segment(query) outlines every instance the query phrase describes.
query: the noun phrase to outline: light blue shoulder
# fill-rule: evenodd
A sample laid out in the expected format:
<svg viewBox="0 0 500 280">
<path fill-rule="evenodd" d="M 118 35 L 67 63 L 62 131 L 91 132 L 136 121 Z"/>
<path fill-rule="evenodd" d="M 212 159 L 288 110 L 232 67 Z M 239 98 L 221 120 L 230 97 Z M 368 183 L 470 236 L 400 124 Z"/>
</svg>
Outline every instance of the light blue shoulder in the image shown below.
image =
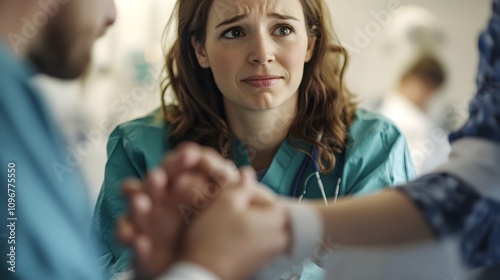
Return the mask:
<svg viewBox="0 0 500 280">
<path fill-rule="evenodd" d="M 148 167 L 154 167 L 160 162 L 163 156 L 170 148 L 168 144 L 168 129 L 165 125 L 161 108 L 157 109 L 144 117 L 133 120 L 122 124 L 115 128 L 111 134 L 107 145 L 108 157 L 118 145 L 122 145 L 124 150 L 131 159 L 135 159 L 139 158 L 145 161 Z"/>
<path fill-rule="evenodd" d="M 373 148 L 378 149 L 383 148 L 389 154 L 396 142 L 401 140 L 406 141 L 400 129 L 391 121 L 380 114 L 362 109 L 358 109 L 355 114 L 355 120 L 349 130 L 349 140 L 348 149 L 352 149 L 357 150 L 363 147 L 368 148 Z"/>
<path fill-rule="evenodd" d="M 363 194 L 373 192 L 386 186 L 404 183 L 415 177 L 415 171 L 405 138 L 403 134 L 395 124 L 379 114 L 359 109 L 356 113 L 356 118 L 349 130 L 349 142 L 346 151 L 346 157 L 345 170 L 349 171 L 345 180 L 347 193 L 354 194 Z"/>
</svg>

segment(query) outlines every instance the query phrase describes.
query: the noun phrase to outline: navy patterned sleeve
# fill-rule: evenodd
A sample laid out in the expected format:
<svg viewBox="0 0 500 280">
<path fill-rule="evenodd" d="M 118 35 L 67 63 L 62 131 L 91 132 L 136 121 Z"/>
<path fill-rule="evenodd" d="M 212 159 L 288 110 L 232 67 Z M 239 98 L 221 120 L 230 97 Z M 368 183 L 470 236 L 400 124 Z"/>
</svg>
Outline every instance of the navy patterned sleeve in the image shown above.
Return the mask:
<svg viewBox="0 0 500 280">
<path fill-rule="evenodd" d="M 398 189 L 409 197 L 420 210 L 437 237 L 441 238 L 454 235 L 459 237 L 464 262 L 472 267 L 486 266 L 500 263 L 500 202 L 481 195 L 476 189 L 452 174 L 440 173 L 423 177 Z M 493 15 L 486 30 L 482 33 L 479 41 L 480 61 L 477 77 L 478 92 L 471 102 L 469 109 L 470 115 L 465 125 L 456 132 L 450 135 L 450 142 L 465 138 L 478 138 L 498 143 L 500 142 L 500 0 L 493 0 Z"/>
<path fill-rule="evenodd" d="M 423 177 L 400 188 L 415 204 L 419 208 L 427 222 L 438 238 L 450 236 L 459 236 L 461 241 L 461 249 L 464 262 L 471 267 L 487 266 L 500 262 L 500 204 L 495 201 L 482 197 L 469 185 L 453 175 L 443 173 L 434 174 Z"/>
<path fill-rule="evenodd" d="M 500 142 L 500 0 L 493 0 L 493 15 L 486 30 L 481 35 L 479 42 L 480 59 L 476 81 L 477 83 L 478 92 L 472 100 L 469 106 L 469 118 L 463 127 L 456 132 L 450 135 L 450 141 L 452 142 L 464 137 L 475 137 Z"/>
</svg>

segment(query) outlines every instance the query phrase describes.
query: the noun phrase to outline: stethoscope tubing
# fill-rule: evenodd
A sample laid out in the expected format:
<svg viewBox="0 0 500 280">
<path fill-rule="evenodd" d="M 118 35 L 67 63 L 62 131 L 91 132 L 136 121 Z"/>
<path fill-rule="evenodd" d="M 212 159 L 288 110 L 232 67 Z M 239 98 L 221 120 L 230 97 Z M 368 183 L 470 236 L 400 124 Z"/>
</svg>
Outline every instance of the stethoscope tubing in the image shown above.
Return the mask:
<svg viewBox="0 0 500 280">
<path fill-rule="evenodd" d="M 303 161 L 300 166 L 297 174 L 295 178 L 292 190 L 292 197 L 299 197 L 299 198 L 299 202 L 302 200 L 306 193 L 307 184 L 310 178 L 314 176 L 316 177 L 317 183 L 326 206 L 328 203 L 323 183 L 320 176 L 320 172 L 318 150 L 316 146 L 311 146 L 311 156 L 308 155 Z M 339 157 L 337 164 L 337 181 L 335 189 L 334 198 L 334 203 L 336 202 L 339 195 L 340 187 L 342 180 L 342 176 L 344 165 L 344 152 Z M 309 175 L 305 181 L 302 194 L 299 196 L 298 191 L 299 187 L 308 165 L 312 162 L 314 167 L 315 172 Z"/>
</svg>

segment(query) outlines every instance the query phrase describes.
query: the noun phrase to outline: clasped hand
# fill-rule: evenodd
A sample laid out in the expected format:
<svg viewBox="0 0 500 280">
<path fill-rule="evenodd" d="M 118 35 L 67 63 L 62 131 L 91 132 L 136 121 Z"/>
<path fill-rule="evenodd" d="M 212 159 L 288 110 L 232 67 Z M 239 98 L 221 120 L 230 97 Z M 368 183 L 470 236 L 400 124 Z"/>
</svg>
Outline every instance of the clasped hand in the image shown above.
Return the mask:
<svg viewBox="0 0 500 280">
<path fill-rule="evenodd" d="M 124 245 L 132 248 L 134 253 L 133 265 L 137 279 L 155 279 L 161 275 L 178 262 L 187 262 L 200 265 L 222 279 L 243 279 L 251 276 L 254 272 L 274 258 L 286 252 L 290 242 L 287 212 L 283 202 L 275 195 L 257 181 L 254 170 L 250 167 L 239 169 L 230 161 L 223 159 L 215 150 L 192 143 L 184 143 L 167 155 L 159 168 L 151 172 L 142 180 L 128 180 L 123 185 L 123 193 L 129 205 L 127 213 L 119 220 L 117 227 L 118 238 Z"/>
</svg>

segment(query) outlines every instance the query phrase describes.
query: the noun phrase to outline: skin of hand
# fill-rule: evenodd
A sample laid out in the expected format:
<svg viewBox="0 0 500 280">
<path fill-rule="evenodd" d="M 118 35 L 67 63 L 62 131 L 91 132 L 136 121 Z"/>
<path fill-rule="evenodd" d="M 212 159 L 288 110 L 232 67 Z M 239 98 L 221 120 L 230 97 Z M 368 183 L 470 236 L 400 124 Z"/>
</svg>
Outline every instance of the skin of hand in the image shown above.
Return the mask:
<svg viewBox="0 0 500 280">
<path fill-rule="evenodd" d="M 217 181 L 223 187 L 227 184 L 236 182 L 240 179 L 240 175 L 234 164 L 221 158 L 214 150 L 187 143 L 189 144 L 182 144 L 174 151 L 166 156 L 161 167 L 149 173 L 142 181 L 134 180 L 127 180 L 123 185 L 123 194 L 129 205 L 128 213 L 119 220 L 117 226 L 117 235 L 119 241 L 126 246 L 134 248 L 133 265 L 136 277 L 140 279 L 154 279 L 162 273 L 173 263 L 178 260 L 182 235 L 186 223 L 178 210 L 179 205 L 186 204 L 193 208 L 194 195 L 208 187 L 219 186 L 214 183 Z M 211 176 L 202 177 L 202 170 Z M 216 180 L 213 177 L 217 176 Z"/>
<path fill-rule="evenodd" d="M 137 279 L 154 279 L 160 275 L 173 263 L 177 260 L 180 250 L 180 244 L 178 241 L 182 235 L 184 223 L 183 220 L 174 204 L 167 200 L 168 196 L 151 196 L 152 190 L 157 186 L 167 184 L 167 176 L 160 169 L 149 174 L 147 178 L 141 182 L 136 180 L 130 180 L 124 183 L 123 188 L 123 193 L 128 202 L 129 206 L 127 214 L 119 219 L 117 226 L 117 230 L 118 240 L 122 242 L 125 246 L 132 247 L 134 252 L 132 262 Z"/>
<path fill-rule="evenodd" d="M 241 181 L 240 173 L 232 163 L 225 160 L 212 149 L 201 147 L 191 142 L 180 146 L 165 158 L 162 167 L 150 173 L 142 182 L 134 180 L 127 181 L 123 188 L 124 195 L 130 205 L 128 213 L 118 221 L 118 239 L 125 245 L 134 248 L 134 266 L 136 270 L 136 276 L 140 279 L 153 279 L 162 273 L 175 262 L 179 260 L 179 253 L 187 224 L 180 215 L 179 206 L 183 203 L 188 203 L 193 207 L 193 194 L 206 188 L 219 188 L 220 194 L 213 200 L 219 200 L 219 196 L 225 197 L 223 202 L 227 203 L 228 195 L 223 195 L 232 188 L 237 188 Z M 276 212 L 282 208 L 277 207 L 277 197 L 262 185 L 252 189 L 251 205 L 260 211 L 267 208 Z M 258 185 L 253 171 L 247 171 L 247 178 L 254 186 Z M 230 273 L 213 264 L 209 264 L 215 268 L 206 267 L 216 272 L 226 275 Z M 182 254 L 187 259 L 196 252 L 191 250 L 189 254 Z M 279 226 L 281 221 L 277 218 L 272 226 Z M 266 246 L 262 248 L 270 250 L 274 246 Z M 204 261 L 203 254 L 200 254 L 199 261 Z M 201 214 L 209 210 L 199 209 Z M 215 222 L 221 217 L 214 217 Z M 272 245 L 281 244 L 277 242 Z M 203 227 L 199 227 L 202 232 Z"/>
<path fill-rule="evenodd" d="M 255 172 L 250 168 L 243 168 L 241 180 L 232 187 L 228 188 L 212 201 L 210 206 L 199 215 L 188 228 L 185 238 L 182 260 L 196 263 L 211 271 L 222 279 L 228 280 L 237 279 L 245 279 L 277 256 L 285 254 L 290 242 L 288 224 L 288 212 L 283 202 L 278 199 L 266 203 L 262 200 L 255 200 L 260 187 L 255 178 Z"/>
</svg>

